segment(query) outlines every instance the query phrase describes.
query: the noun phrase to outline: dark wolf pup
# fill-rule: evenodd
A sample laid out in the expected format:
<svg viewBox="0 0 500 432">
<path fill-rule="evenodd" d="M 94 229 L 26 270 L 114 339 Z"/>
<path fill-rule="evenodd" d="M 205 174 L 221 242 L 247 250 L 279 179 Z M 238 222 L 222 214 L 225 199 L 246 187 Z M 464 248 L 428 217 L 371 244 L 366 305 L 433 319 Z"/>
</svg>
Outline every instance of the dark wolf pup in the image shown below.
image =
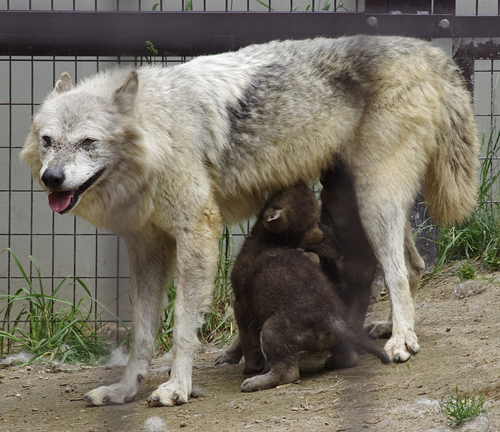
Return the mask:
<svg viewBox="0 0 500 432">
<path fill-rule="evenodd" d="M 366 235 L 360 218 L 354 180 L 345 163 L 339 158 L 331 169 L 327 170 L 321 177 L 321 213 L 319 226 L 324 235 L 324 241 L 317 245 L 313 246 L 309 249 L 320 257 L 321 267 L 335 288 L 337 293 L 346 306 L 348 323 L 359 329 L 363 328 L 371 294 L 371 286 L 375 275 L 377 260 L 372 247 Z M 413 239 L 413 233 L 408 219 L 405 226 L 405 261 L 409 276 L 410 289 L 413 298 L 415 297 L 425 265 L 416 248 Z M 390 323 L 381 323 L 371 322 L 365 328 L 369 330 L 375 328 L 375 332 L 371 333 L 375 338 L 390 332 Z"/>
<path fill-rule="evenodd" d="M 299 378 L 298 353 L 305 350 L 331 351 L 335 358 L 342 358 L 342 353 L 336 352 L 340 347 L 354 347 L 363 349 L 376 355 L 384 363 L 390 363 L 390 359 L 380 346 L 361 331 L 352 331 L 345 320 L 345 307 L 319 266 L 301 249 L 320 242 L 323 236 L 317 225 L 319 218 L 319 208 L 313 193 L 304 183 L 276 194 L 269 199 L 245 242 L 235 262 L 231 278 L 235 299 L 234 307 L 241 345 L 245 360 L 244 373 L 259 373 L 268 368 L 267 373 L 247 379 L 242 385 L 242 391 L 261 390 L 292 382 Z"/>
<path fill-rule="evenodd" d="M 344 162 L 340 158 L 321 177 L 321 210 L 319 227 L 323 234 L 323 241 L 317 244 L 308 244 L 303 246 L 306 251 L 313 252 L 319 259 L 321 267 L 335 292 L 345 306 L 344 318 L 353 329 L 362 331 L 371 295 L 371 285 L 374 278 L 377 262 L 374 252 L 365 234 L 360 218 L 353 179 Z M 358 354 L 353 343 L 342 344 L 341 338 L 325 362 L 326 368 L 335 369 L 351 367 L 357 365 Z M 418 287 L 421 273 L 424 268 L 424 263 L 414 246 L 411 233 L 411 228 L 408 223 L 409 237 L 405 238 L 408 243 L 406 250 L 411 251 L 412 255 L 405 256 L 410 278 L 410 287 Z M 231 345 L 215 360 L 215 365 L 238 364 L 243 354 L 239 338 L 235 337 Z M 375 324 L 371 323 L 367 327 L 370 328 Z"/>
<path fill-rule="evenodd" d="M 133 401 L 154 353 L 158 321 L 165 288 L 177 265 L 178 274 L 172 366 L 169 380 L 154 391 L 148 401 L 154 406 L 186 403 L 191 393 L 193 357 L 198 348 L 197 329 L 212 301 L 219 238 L 223 225 L 257 215 L 269 195 L 302 181 L 313 184 L 337 155 L 342 157 L 353 177 L 362 225 L 384 273 L 392 305 L 392 335 L 384 348 L 392 360 L 405 361 L 420 349 L 414 329 L 414 309 L 405 257 L 405 229 L 407 213 L 422 185 L 431 215 L 438 224 L 464 220 L 475 207 L 479 145 L 470 97 L 455 65 L 443 51 L 426 42 L 408 38 L 359 36 L 340 38 L 274 42 L 246 47 L 236 52 L 200 57 L 174 68 L 157 66 L 104 71 L 74 87 L 68 74 L 64 73 L 36 114 L 21 156 L 32 168 L 33 175 L 48 193 L 51 209 L 62 214 L 70 212 L 115 233 L 125 240 L 129 254 L 133 331 L 129 361 L 120 382 L 91 390 L 85 398 L 93 405 Z"/>
</svg>

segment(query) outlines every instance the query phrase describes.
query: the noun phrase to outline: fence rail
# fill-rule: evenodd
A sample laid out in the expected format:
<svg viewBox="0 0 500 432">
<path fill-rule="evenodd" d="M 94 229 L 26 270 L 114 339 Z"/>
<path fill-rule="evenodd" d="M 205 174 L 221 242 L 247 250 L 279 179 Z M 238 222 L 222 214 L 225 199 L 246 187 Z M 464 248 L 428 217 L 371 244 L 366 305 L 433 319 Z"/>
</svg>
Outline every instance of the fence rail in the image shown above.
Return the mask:
<svg viewBox="0 0 500 432">
<path fill-rule="evenodd" d="M 500 36 L 500 16 L 458 16 L 450 14 L 388 14 L 355 12 L 351 13 L 311 12 L 110 12 L 48 11 L 0 11 L 0 55 L 72 55 L 91 56 L 130 55 L 135 56 L 148 55 L 145 45 L 146 40 L 152 41 L 160 55 L 193 56 L 234 50 L 253 43 L 261 43 L 276 39 L 302 39 L 320 36 L 333 37 L 352 34 L 387 35 L 398 35 L 430 39 L 443 38 L 494 38 Z"/>
</svg>

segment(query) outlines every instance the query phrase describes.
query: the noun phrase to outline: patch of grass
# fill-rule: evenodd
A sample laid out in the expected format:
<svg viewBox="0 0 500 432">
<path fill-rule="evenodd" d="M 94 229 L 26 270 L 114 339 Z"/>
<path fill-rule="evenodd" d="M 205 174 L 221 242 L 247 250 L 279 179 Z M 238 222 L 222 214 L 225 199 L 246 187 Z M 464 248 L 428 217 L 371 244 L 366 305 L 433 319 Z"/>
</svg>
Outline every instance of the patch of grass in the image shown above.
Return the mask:
<svg viewBox="0 0 500 432">
<path fill-rule="evenodd" d="M 471 263 L 465 262 L 467 263 L 462 263 L 458 270 L 457 274 L 461 283 L 462 282 L 469 280 L 473 280 L 477 278 L 475 268 Z"/>
<path fill-rule="evenodd" d="M 28 353 L 32 356 L 28 363 L 33 363 L 41 359 L 56 360 L 62 362 L 71 363 L 100 364 L 109 353 L 109 346 L 97 336 L 97 328 L 92 317 L 94 301 L 88 288 L 83 281 L 77 278 L 77 282 L 86 292 L 87 296 L 80 299 L 76 305 L 69 301 L 56 297 L 59 290 L 68 284 L 69 275 L 60 282 L 50 296 L 44 290 L 40 269 L 32 257 L 29 258 L 37 275 L 38 287 L 33 284 L 16 256 L 11 249 L 7 249 L 22 275 L 27 287 L 20 288 L 13 295 L 0 295 L 0 301 L 6 301 L 7 305 L 1 310 L 3 324 L 0 329 L 0 355 L 22 350 Z M 19 311 L 15 317 L 11 317 L 15 305 Z M 9 322 L 13 324 L 12 328 L 8 328 Z"/>
<path fill-rule="evenodd" d="M 226 346 L 234 336 L 236 330 L 233 323 L 231 305 L 233 301 L 234 297 L 231 286 L 230 277 L 230 270 L 235 259 L 234 252 L 234 244 L 232 236 L 232 226 L 226 226 L 223 234 L 219 240 L 219 250 L 217 272 L 215 279 L 215 289 L 214 302 L 210 310 L 205 316 L 205 323 L 199 330 L 199 336 L 201 341 L 214 344 L 219 347 Z M 174 306 L 177 287 L 174 282 L 170 282 L 168 289 L 168 294 L 169 302 L 166 308 L 162 312 L 162 319 L 157 339 L 158 353 L 168 352 L 172 347 L 172 341 L 174 321 Z M 244 232 L 244 227 L 240 225 L 242 232 Z"/>
<path fill-rule="evenodd" d="M 487 411 L 483 408 L 485 401 L 481 394 L 477 399 L 474 392 L 472 397 L 470 398 L 466 395 L 460 397 L 456 386 L 455 391 L 455 396 L 451 395 L 442 398 L 439 404 L 441 413 L 444 415 L 447 420 L 447 424 L 451 427 L 458 427 L 467 421 L 483 413 Z"/>
<path fill-rule="evenodd" d="M 481 181 L 477 200 L 478 204 L 475 211 L 467 222 L 449 227 L 441 228 L 438 243 L 438 265 L 440 269 L 445 262 L 462 259 L 473 260 L 481 260 L 491 268 L 500 268 L 500 206 L 497 202 L 500 198 L 498 190 L 500 172 L 492 165 L 500 149 L 500 134 L 494 128 L 488 137 L 483 134 L 482 144 L 485 149 L 485 156 L 481 163 Z"/>
<path fill-rule="evenodd" d="M 201 330 L 200 336 L 203 341 L 212 343 L 220 347 L 225 345 L 231 340 L 234 335 L 235 331 L 232 318 L 232 311 L 229 307 L 232 303 L 234 297 L 231 286 L 230 275 L 230 270 L 234 262 L 234 243 L 232 235 L 232 226 L 226 226 L 223 234 L 219 240 L 219 251 L 217 268 L 217 272 L 215 280 L 215 299 L 211 311 L 205 316 L 205 323 Z"/>
<path fill-rule="evenodd" d="M 151 56 L 145 56 L 145 60 L 149 66 L 150 65 L 153 64 L 154 60 L 154 58 L 158 55 L 158 51 L 154 46 L 154 45 L 151 41 L 147 41 L 145 42 L 146 48 L 151 54 Z"/>
</svg>

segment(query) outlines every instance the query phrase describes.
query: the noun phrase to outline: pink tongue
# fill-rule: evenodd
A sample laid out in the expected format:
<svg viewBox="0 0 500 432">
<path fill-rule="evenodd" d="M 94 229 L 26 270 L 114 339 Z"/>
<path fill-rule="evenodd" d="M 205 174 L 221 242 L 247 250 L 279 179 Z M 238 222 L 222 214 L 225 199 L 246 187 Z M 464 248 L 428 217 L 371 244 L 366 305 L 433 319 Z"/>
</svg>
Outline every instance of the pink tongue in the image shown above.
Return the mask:
<svg viewBox="0 0 500 432">
<path fill-rule="evenodd" d="M 62 192 L 53 192 L 48 195 L 49 201 L 49 205 L 52 210 L 60 213 L 66 209 L 70 204 L 72 198 L 73 198 L 75 191 L 66 191 Z"/>
</svg>

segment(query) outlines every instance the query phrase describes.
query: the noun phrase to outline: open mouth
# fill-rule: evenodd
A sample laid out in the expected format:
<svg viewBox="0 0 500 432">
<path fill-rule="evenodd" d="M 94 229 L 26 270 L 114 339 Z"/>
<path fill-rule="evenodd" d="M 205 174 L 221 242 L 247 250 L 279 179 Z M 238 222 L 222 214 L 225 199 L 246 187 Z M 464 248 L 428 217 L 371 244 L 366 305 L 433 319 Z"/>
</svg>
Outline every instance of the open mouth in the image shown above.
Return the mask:
<svg viewBox="0 0 500 432">
<path fill-rule="evenodd" d="M 77 203 L 80 195 L 90 188 L 102 175 L 106 168 L 103 168 L 99 171 L 80 186 L 77 190 L 61 191 L 55 191 L 50 193 L 48 197 L 49 199 L 49 205 L 52 210 L 62 214 L 69 212 Z"/>
</svg>

